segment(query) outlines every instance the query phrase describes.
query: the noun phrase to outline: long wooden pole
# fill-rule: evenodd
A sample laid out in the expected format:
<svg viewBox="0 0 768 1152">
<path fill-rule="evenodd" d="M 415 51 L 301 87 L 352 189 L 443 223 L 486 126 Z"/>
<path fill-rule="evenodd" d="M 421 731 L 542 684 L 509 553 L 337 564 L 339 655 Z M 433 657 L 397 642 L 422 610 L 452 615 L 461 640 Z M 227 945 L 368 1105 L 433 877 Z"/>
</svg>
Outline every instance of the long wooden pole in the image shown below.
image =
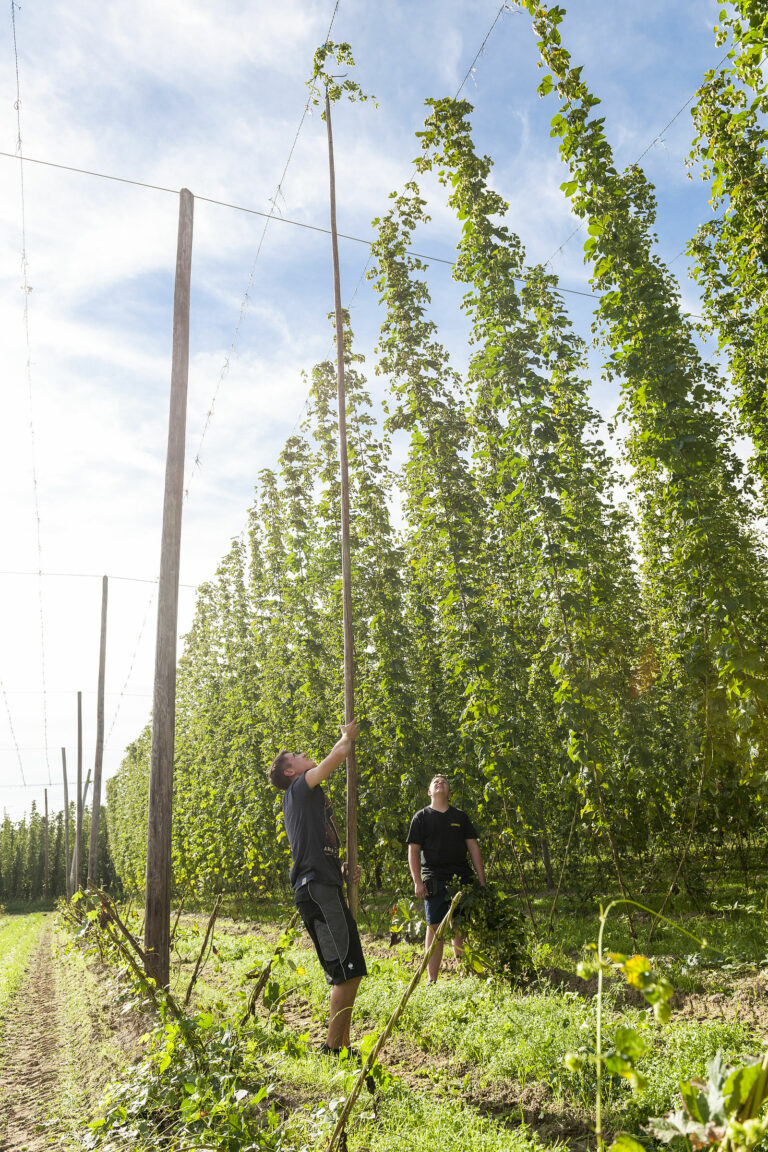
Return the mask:
<svg viewBox="0 0 768 1152">
<path fill-rule="evenodd" d="M 64 862 L 65 882 L 66 902 L 70 902 L 72 893 L 71 889 L 69 864 L 70 858 L 69 846 L 70 840 L 70 819 L 68 785 L 66 758 L 66 750 L 63 746 L 61 749 L 64 792 L 64 829 L 65 843 Z"/>
<path fill-rule="evenodd" d="M 49 890 L 49 828 L 48 805 L 48 791 L 45 787 L 44 792 L 45 822 L 44 826 L 45 832 L 45 855 L 44 892 L 45 898 L 47 901 Z"/>
<path fill-rule="evenodd" d="M 73 894 L 77 889 L 75 882 L 76 859 L 80 859 L 73 849 L 70 874 L 70 887 Z M 82 794 L 81 805 L 82 812 L 84 811 L 87 803 L 87 796 L 91 781 L 91 769 L 89 768 Z"/>
<path fill-rule="evenodd" d="M 102 584 L 102 596 L 97 705 L 97 725 L 95 757 L 93 779 L 93 789 L 88 866 L 88 885 L 98 884 L 98 842 L 101 800 L 101 784 L 104 742 L 104 705 L 108 582 L 108 578 L 104 574 Z"/>
<path fill-rule="evenodd" d="M 171 388 L 160 568 L 150 769 L 144 942 L 148 969 L 160 988 L 169 983 L 172 799 L 174 741 L 178 599 L 189 349 L 189 326 L 194 198 L 189 190 L 181 189 L 174 302 Z"/>
<path fill-rule="evenodd" d="M 80 891 L 80 877 L 83 812 L 84 800 L 82 790 L 82 692 L 78 690 L 77 697 L 77 796 L 74 863 L 73 892 Z"/>
<path fill-rule="evenodd" d="M 330 100 L 326 89 L 325 108 L 329 157 L 330 209 L 334 286 L 334 298 L 337 356 L 337 379 L 341 504 L 341 542 L 344 664 L 344 701 L 345 723 L 350 723 L 354 718 L 354 656 L 350 540 L 350 520 L 344 360 L 344 337 L 336 215 L 335 171 Z M 357 814 L 357 771 L 354 743 L 346 758 L 347 779 L 346 834 L 347 838 L 348 900 L 350 910 L 355 917 L 358 911 L 359 895 L 356 873 L 358 861 Z"/>
</svg>

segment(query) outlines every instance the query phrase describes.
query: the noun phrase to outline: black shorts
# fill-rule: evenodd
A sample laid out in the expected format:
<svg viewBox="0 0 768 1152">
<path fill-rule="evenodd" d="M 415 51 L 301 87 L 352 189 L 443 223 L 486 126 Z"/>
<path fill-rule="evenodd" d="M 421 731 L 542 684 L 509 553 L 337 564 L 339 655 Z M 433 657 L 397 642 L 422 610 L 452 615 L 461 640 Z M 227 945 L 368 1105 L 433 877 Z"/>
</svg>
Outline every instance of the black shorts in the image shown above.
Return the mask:
<svg viewBox="0 0 768 1152">
<path fill-rule="evenodd" d="M 425 918 L 428 925 L 435 927 L 440 924 L 450 909 L 452 900 L 448 893 L 449 881 L 430 877 L 425 883 L 427 887 L 427 898 L 424 902 L 425 908 Z M 451 896 L 466 882 L 457 877 L 453 877 L 450 883 L 452 890 Z M 453 915 L 453 924 L 460 920 L 462 911 L 462 901 L 460 901 Z"/>
<path fill-rule="evenodd" d="M 353 978 L 368 975 L 357 926 L 348 908 L 341 888 L 316 881 L 310 881 L 297 888 L 294 897 L 296 906 L 313 943 L 326 976 L 327 983 L 331 985 L 341 984 Z"/>
</svg>

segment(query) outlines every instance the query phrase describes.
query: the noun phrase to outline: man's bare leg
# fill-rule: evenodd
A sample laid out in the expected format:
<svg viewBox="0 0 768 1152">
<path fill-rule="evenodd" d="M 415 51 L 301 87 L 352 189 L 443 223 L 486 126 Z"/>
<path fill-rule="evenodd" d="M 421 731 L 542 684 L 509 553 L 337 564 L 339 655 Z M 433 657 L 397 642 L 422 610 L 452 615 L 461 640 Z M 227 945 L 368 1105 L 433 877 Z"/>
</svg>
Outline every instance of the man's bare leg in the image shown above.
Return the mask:
<svg viewBox="0 0 768 1152">
<path fill-rule="evenodd" d="M 350 1042 L 350 1028 L 352 1011 L 356 995 L 361 981 L 361 977 L 355 977 L 341 984 L 333 985 L 331 990 L 329 1023 L 326 1042 L 329 1049 L 348 1047 Z"/>
<path fill-rule="evenodd" d="M 443 943 L 442 938 L 438 943 L 433 953 L 428 962 L 428 978 L 431 983 L 435 982 L 441 965 L 443 953 Z M 428 950 L 436 934 L 437 928 L 431 925 L 427 925 L 425 944 L 425 951 Z"/>
<path fill-rule="evenodd" d="M 452 939 L 454 957 L 460 962 L 464 949 L 464 938 L 462 934 L 458 933 Z"/>
</svg>

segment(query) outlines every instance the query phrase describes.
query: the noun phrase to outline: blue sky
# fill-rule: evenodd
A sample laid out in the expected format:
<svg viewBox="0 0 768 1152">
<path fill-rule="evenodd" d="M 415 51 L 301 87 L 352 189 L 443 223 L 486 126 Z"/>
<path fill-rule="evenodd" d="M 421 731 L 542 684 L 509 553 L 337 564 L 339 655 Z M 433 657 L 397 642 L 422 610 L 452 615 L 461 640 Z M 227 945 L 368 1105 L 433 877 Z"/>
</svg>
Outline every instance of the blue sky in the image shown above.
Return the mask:
<svg viewBox="0 0 768 1152">
<path fill-rule="evenodd" d="M 157 574 L 170 364 L 170 335 L 178 203 L 177 196 L 29 163 L 23 166 L 30 343 L 23 316 L 21 182 L 19 160 L 0 157 L 0 300 L 5 376 L 0 456 L 3 557 L 0 567 L 0 679 L 0 803 L 15 820 L 42 791 L 16 785 L 52 782 L 49 804 L 61 807 L 60 746 L 74 764 L 75 692 L 85 694 L 85 767 L 93 761 L 101 572 L 110 574 L 106 773 L 111 774 L 149 714 L 155 626 L 149 581 Z M 335 6 L 332 0 L 168 1 L 27 0 L 15 10 L 23 155 L 152 184 L 268 213 L 302 114 L 314 49 L 323 41 Z M 214 392 L 217 398 L 184 514 L 180 634 L 189 626 L 196 584 L 212 575 L 230 540 L 241 531 L 259 469 L 272 465 L 302 411 L 307 389 L 300 373 L 331 353 L 332 286 L 328 237 L 279 222 L 269 223 L 257 261 L 264 219 L 196 199 L 187 460 L 195 456 Z M 598 96 L 619 165 L 633 162 L 652 143 L 642 163 L 659 190 L 659 253 L 673 260 L 708 211 L 706 188 L 684 168 L 692 129 L 688 110 L 664 130 L 722 54 L 711 34 L 719 6 L 706 0 L 574 0 L 561 27 L 565 42 Z M 340 0 L 331 38 L 353 44 L 358 82 L 380 102 L 340 107 L 334 117 L 340 230 L 368 239 L 371 220 L 386 210 L 388 194 L 410 176 L 426 98 L 455 94 L 500 8 L 496 0 L 391 0 L 386 4 Z M 530 261 L 548 260 L 566 288 L 586 287 L 580 236 L 553 255 L 575 226 L 559 187 L 564 176 L 548 126 L 555 104 L 537 98 L 537 55 L 527 13 L 504 9 L 461 94 L 473 104 L 476 141 L 495 160 L 495 185 L 511 204 L 507 224 L 521 235 Z M 324 126 L 316 110 L 303 124 L 277 203 L 282 216 L 325 227 L 328 213 Z M 363 273 L 368 251 L 361 244 L 341 242 L 343 289 L 376 398 L 383 386 L 373 372 L 380 309 Z M 16 62 L 9 5 L 0 36 L 0 151 L 17 151 Z M 467 358 L 450 269 L 435 264 L 430 272 L 437 321 L 459 368 Z M 432 224 L 419 239 L 420 250 L 450 259 L 458 228 L 429 182 Z M 594 400 L 606 416 L 616 403 L 615 392 L 601 381 L 595 359 Z M 568 296 L 573 321 L 589 337 L 589 301 Z M 38 554 L 30 422 L 33 426 L 41 543 Z M 696 287 L 685 283 L 684 300 L 695 311 Z M 39 569 L 73 576 L 19 576 Z M 678 257 L 673 268 L 684 277 L 687 261 Z"/>
</svg>

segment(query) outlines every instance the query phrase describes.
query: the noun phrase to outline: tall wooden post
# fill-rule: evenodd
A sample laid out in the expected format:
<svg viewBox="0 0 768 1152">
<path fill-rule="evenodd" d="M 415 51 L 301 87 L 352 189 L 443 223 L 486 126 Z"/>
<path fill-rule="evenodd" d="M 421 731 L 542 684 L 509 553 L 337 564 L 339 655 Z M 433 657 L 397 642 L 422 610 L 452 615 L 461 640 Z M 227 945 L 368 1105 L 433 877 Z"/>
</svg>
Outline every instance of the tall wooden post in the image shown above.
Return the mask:
<svg viewBox="0 0 768 1152">
<path fill-rule="evenodd" d="M 80 860 L 73 850 L 70 874 L 70 888 L 73 893 L 77 890 L 75 882 L 76 860 Z M 87 803 L 87 795 L 91 781 L 91 769 L 89 769 L 86 779 L 81 800 L 81 812 L 84 811 Z"/>
<path fill-rule="evenodd" d="M 354 657 L 350 541 L 350 521 L 344 359 L 344 338 L 336 216 L 335 172 L 330 100 L 326 89 L 325 108 L 329 154 L 330 208 L 334 285 L 334 298 L 337 356 L 337 380 L 341 503 L 341 545 L 344 661 L 344 702 L 345 724 L 354 720 Z M 357 771 L 354 744 L 347 757 L 347 802 L 346 815 L 348 879 L 348 903 L 353 916 L 358 914 L 358 884 L 355 878 L 358 860 L 357 817 Z"/>
<path fill-rule="evenodd" d="M 49 830 L 48 807 L 48 791 L 46 787 L 44 790 L 44 806 L 45 810 L 44 829 L 45 842 L 44 857 L 44 896 L 47 901 L 49 890 Z"/>
<path fill-rule="evenodd" d="M 80 891 L 80 877 L 83 812 L 84 800 L 82 790 L 82 692 L 78 690 L 77 697 L 77 796 L 74 863 L 73 892 Z"/>
<path fill-rule="evenodd" d="M 95 759 L 93 778 L 93 791 L 88 866 L 88 884 L 97 884 L 98 854 L 98 841 L 101 800 L 101 785 L 104 739 L 104 704 L 108 582 L 108 578 L 104 574 L 102 585 L 102 600 L 98 684 L 97 697 L 97 725 Z"/>
<path fill-rule="evenodd" d="M 172 798 L 175 712 L 177 620 L 189 349 L 189 326 L 194 198 L 189 190 L 181 189 L 174 302 L 171 389 L 160 567 L 149 791 L 148 834 L 144 940 L 148 969 L 160 988 L 169 983 Z"/>
<path fill-rule="evenodd" d="M 70 819 L 68 785 L 66 758 L 66 749 L 61 747 L 64 793 L 64 834 L 65 838 L 64 853 L 64 862 L 65 882 L 66 900 L 68 904 L 71 899 L 72 892 L 70 880 L 70 869 L 69 865 L 70 859 L 69 845 L 70 841 Z"/>
</svg>

